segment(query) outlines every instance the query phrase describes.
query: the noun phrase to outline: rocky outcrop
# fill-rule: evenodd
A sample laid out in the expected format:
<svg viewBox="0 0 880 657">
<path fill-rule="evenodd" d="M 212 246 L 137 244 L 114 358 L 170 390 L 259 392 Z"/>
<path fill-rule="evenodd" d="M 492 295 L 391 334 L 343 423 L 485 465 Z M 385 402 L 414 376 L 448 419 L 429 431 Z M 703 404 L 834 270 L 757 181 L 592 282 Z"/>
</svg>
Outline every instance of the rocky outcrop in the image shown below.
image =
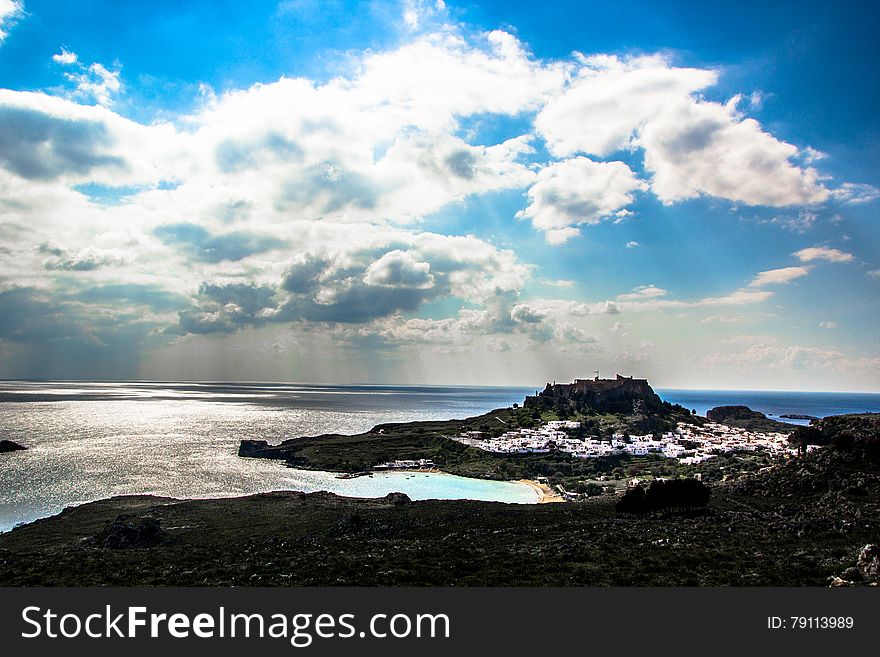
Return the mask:
<svg viewBox="0 0 880 657">
<path fill-rule="evenodd" d="M 13 441 L 4 439 L 5 440 L 0 440 L 0 453 L 16 451 L 26 450 L 27 448 Z"/>
<path fill-rule="evenodd" d="M 245 457 L 280 459 L 286 458 L 286 445 L 291 441 L 285 441 L 278 445 L 270 445 L 266 440 L 258 440 L 246 439 L 241 441 L 238 452 L 238 456 Z"/>
<path fill-rule="evenodd" d="M 618 375 L 615 379 L 576 379 L 573 383 L 567 384 L 548 383 L 543 391 L 534 396 L 525 397 L 524 407 L 549 408 L 565 407 L 572 411 L 588 408 L 603 412 L 632 413 L 636 406 L 646 411 L 653 411 L 662 407 L 662 401 L 645 379 L 635 379 Z"/>
<path fill-rule="evenodd" d="M 159 520 L 153 517 L 147 516 L 136 518 L 132 518 L 126 515 L 119 515 L 113 522 L 109 524 L 93 538 L 93 544 L 105 548 L 114 550 L 136 548 L 151 547 L 160 543 L 164 537 Z"/>
<path fill-rule="evenodd" d="M 408 504 L 410 504 L 412 501 L 410 497 L 404 493 L 400 492 L 391 492 L 386 495 L 382 500 L 397 506 Z"/>
<path fill-rule="evenodd" d="M 833 587 L 852 586 L 880 586 L 880 544 L 867 544 L 860 550 L 856 564 L 844 570 L 841 576 L 830 578 L 829 586 Z"/>
<path fill-rule="evenodd" d="M 795 429 L 793 425 L 767 418 L 764 414 L 741 405 L 715 407 L 707 412 L 706 417 L 711 421 L 729 426 L 741 428 L 751 431 L 776 432 L 790 432 Z"/>
</svg>

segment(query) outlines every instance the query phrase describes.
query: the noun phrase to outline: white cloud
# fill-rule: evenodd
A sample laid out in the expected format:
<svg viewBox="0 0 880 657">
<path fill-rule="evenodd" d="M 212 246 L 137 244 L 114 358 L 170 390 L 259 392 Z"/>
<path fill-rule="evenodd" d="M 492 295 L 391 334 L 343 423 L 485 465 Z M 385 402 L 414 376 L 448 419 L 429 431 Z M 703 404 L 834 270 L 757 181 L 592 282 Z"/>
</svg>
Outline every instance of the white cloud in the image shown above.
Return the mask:
<svg viewBox="0 0 880 657">
<path fill-rule="evenodd" d="M 664 57 L 654 56 L 625 59 L 604 55 L 587 58 L 562 95 L 547 103 L 534 123 L 555 156 L 570 156 L 580 152 L 606 156 L 625 148 L 642 147 L 646 169 L 652 173 L 651 189 L 665 204 L 705 195 L 756 205 L 783 206 L 822 202 L 829 196 L 814 169 L 793 164 L 799 149 L 767 134 L 755 120 L 741 116 L 737 110 L 738 95 L 726 104 L 705 101 L 694 94 L 717 83 L 716 71 L 674 67 Z"/>
<path fill-rule="evenodd" d="M 78 57 L 76 53 L 69 51 L 65 48 L 62 47 L 61 52 L 56 54 L 52 56 L 53 61 L 59 64 L 64 65 L 70 65 L 75 63 L 78 61 Z"/>
<path fill-rule="evenodd" d="M 621 301 L 638 301 L 648 299 L 654 299 L 665 296 L 669 293 L 665 290 L 652 285 L 643 285 L 635 288 L 629 293 L 617 295 L 617 299 Z"/>
<path fill-rule="evenodd" d="M 426 289 L 434 286 L 434 278 L 430 271 L 430 263 L 422 261 L 417 261 L 411 252 L 406 252 L 399 250 L 393 250 L 386 253 L 379 259 L 370 264 L 363 279 L 368 285 L 398 288 L 413 288 Z"/>
<path fill-rule="evenodd" d="M 838 263 L 843 263 L 852 262 L 855 257 L 851 254 L 834 248 L 817 246 L 818 247 L 810 247 L 802 249 L 792 254 L 803 262 L 810 262 L 818 260 L 823 260 Z"/>
<path fill-rule="evenodd" d="M 818 323 L 820 328 L 827 329 L 836 329 L 838 326 L 838 322 L 834 321 L 822 321 Z"/>
<path fill-rule="evenodd" d="M 464 200 L 503 190 L 528 190 L 528 205 L 521 213 L 554 244 L 576 236 L 580 225 L 627 218 L 637 192 L 649 189 L 623 161 L 599 162 L 577 154 L 640 147 L 657 154 L 641 142 L 675 98 L 685 107 L 708 105 L 692 95 L 715 81 L 715 72 L 673 68 L 657 57 L 625 63 L 614 58 L 588 60 L 574 77 L 568 64 L 537 61 L 513 35 L 499 31 L 471 37 L 450 26 L 436 34 L 422 35 L 396 49 L 352 59 L 352 74 L 323 83 L 292 77 L 219 95 L 206 88 L 196 111 L 171 123 L 139 124 L 109 109 L 122 87 L 119 70 L 82 62 L 65 49 L 53 57 L 78 88 L 66 99 L 43 93 L 0 91 L 0 197 L 5 202 L 2 259 L 4 285 L 33 286 L 46 300 L 96 289 L 152 289 L 153 307 L 124 298 L 131 316 L 158 318 L 160 339 L 170 339 L 162 328 L 192 333 L 228 332 L 283 321 L 306 333 L 314 323 L 341 339 L 407 344 L 512 346 L 554 340 L 582 350 L 597 342 L 592 333 L 622 312 L 760 303 L 772 293 L 753 289 L 690 301 L 675 300 L 657 286 L 642 286 L 615 299 L 588 303 L 527 297 L 523 292 L 534 268 L 512 251 L 475 237 L 427 232 L 418 221 Z M 538 112 L 538 131 L 564 160 L 533 166 L 533 136 L 527 126 L 519 136 L 480 143 L 464 127 L 468 118 L 497 114 L 526 119 Z M 452 297 L 467 306 L 450 318 L 411 318 L 425 304 Z M 103 297 L 91 306 L 100 316 L 116 320 L 119 301 Z M 723 107 L 721 127 L 710 131 L 710 141 L 743 122 Z M 604 93 L 612 109 L 591 105 L 589 88 Z M 572 287 L 573 280 L 544 281 L 545 286 Z M 595 124 L 577 117 L 582 105 Z M 56 243 L 39 251 L 48 234 Z M 565 121 L 576 127 L 566 138 Z"/>
<path fill-rule="evenodd" d="M 94 63 L 87 67 L 81 67 L 81 71 L 77 73 L 69 73 L 65 74 L 68 79 L 75 84 L 74 96 L 88 99 L 92 99 L 100 105 L 108 107 L 113 103 L 114 98 L 122 89 L 119 70 L 111 70 L 99 63 Z"/>
<path fill-rule="evenodd" d="M 844 354 L 836 350 L 831 350 L 809 347 L 798 346 L 782 347 L 764 343 L 754 344 L 742 352 L 730 354 L 716 354 L 709 356 L 705 359 L 706 363 L 712 365 L 720 363 L 731 364 L 742 367 L 750 367 L 761 366 L 773 369 L 802 369 L 810 367 L 817 367 L 821 368 L 836 367 L 842 364 L 845 358 Z"/>
<path fill-rule="evenodd" d="M 689 97 L 691 93 L 714 84 L 718 75 L 713 71 L 670 67 L 662 57 L 654 56 L 622 60 L 614 56 L 598 55 L 583 59 L 581 67 L 568 84 L 565 93 L 549 102 L 538 115 L 535 122 L 537 130 L 547 141 L 549 150 L 558 157 L 570 156 L 580 152 L 606 156 L 631 144 L 634 133 L 652 117 L 662 112 L 671 101 Z"/>
<path fill-rule="evenodd" d="M 803 234 L 815 227 L 817 221 L 819 217 L 818 213 L 814 211 L 801 208 L 795 216 L 787 215 L 779 215 L 775 216 L 770 219 L 759 219 L 757 223 L 777 225 L 786 230 L 801 234 Z"/>
<path fill-rule="evenodd" d="M 729 324 L 740 323 L 745 320 L 741 317 L 721 315 L 711 315 L 699 320 L 703 323 L 712 323 Z"/>
<path fill-rule="evenodd" d="M 536 228 L 546 232 L 547 241 L 556 244 L 563 242 L 577 234 L 576 226 L 597 223 L 634 201 L 634 192 L 646 188 L 627 165 L 621 162 L 596 162 L 585 157 L 578 157 L 551 164 L 540 171 L 535 182 L 528 191 L 529 205 L 516 216 L 529 219 Z"/>
<path fill-rule="evenodd" d="M 639 242 L 632 240 L 634 241 L 629 241 L 625 244 L 626 248 L 635 248 L 641 245 L 640 244 Z"/>
<path fill-rule="evenodd" d="M 551 279 L 543 278 L 538 281 L 544 285 L 553 287 L 566 288 L 570 288 L 575 285 L 575 281 L 571 280 L 563 279 Z"/>
<path fill-rule="evenodd" d="M 860 204 L 872 202 L 880 198 L 880 189 L 872 185 L 846 182 L 836 189 L 832 190 L 831 194 L 834 198 L 850 204 Z"/>
<path fill-rule="evenodd" d="M 490 338 L 487 342 L 487 347 L 490 351 L 495 352 L 504 352 L 511 351 L 513 347 L 508 341 L 500 338 Z"/>
<path fill-rule="evenodd" d="M 788 267 L 764 271 L 760 272 L 749 284 L 750 287 L 757 288 L 772 284 L 784 284 L 807 275 L 810 271 L 810 267 L 798 266 L 793 267 Z"/>
<path fill-rule="evenodd" d="M 0 0 L 0 43 L 1 45 L 8 35 L 9 27 L 24 14 L 24 6 L 22 0 Z"/>
<path fill-rule="evenodd" d="M 652 120 L 640 132 L 638 143 L 645 150 L 645 168 L 652 172 L 652 191 L 666 204 L 703 195 L 713 196 L 750 205 L 783 206 L 819 203 L 828 197 L 828 191 L 820 185 L 817 171 L 811 168 L 801 168 L 791 162 L 799 153 L 795 146 L 778 140 L 766 133 L 754 119 L 741 117 L 737 112 L 735 99 L 725 105 L 703 101 L 690 101 L 672 106 Z"/>
<path fill-rule="evenodd" d="M 761 302 L 770 298 L 774 293 L 767 291 L 738 290 L 732 293 L 718 297 L 707 297 L 698 301 L 695 305 L 700 306 L 739 305 L 744 305 Z"/>
<path fill-rule="evenodd" d="M 407 28 L 411 30 L 417 30 L 427 22 L 444 18 L 446 13 L 446 8 L 444 0 L 437 0 L 433 3 L 426 0 L 405 0 L 403 3 L 403 21 Z"/>
<path fill-rule="evenodd" d="M 880 278 L 880 269 L 876 269 L 874 270 L 870 270 L 866 272 L 866 276 L 873 278 Z"/>
<path fill-rule="evenodd" d="M 692 301 L 687 301 L 665 298 L 667 291 L 651 286 L 644 286 L 640 288 L 635 288 L 632 292 L 618 296 L 618 304 L 621 311 L 628 312 L 640 312 L 658 310 L 709 307 L 750 305 L 763 302 L 773 296 L 773 292 L 761 290 L 745 290 L 741 289 L 725 295 L 710 297 L 706 297 Z"/>
</svg>

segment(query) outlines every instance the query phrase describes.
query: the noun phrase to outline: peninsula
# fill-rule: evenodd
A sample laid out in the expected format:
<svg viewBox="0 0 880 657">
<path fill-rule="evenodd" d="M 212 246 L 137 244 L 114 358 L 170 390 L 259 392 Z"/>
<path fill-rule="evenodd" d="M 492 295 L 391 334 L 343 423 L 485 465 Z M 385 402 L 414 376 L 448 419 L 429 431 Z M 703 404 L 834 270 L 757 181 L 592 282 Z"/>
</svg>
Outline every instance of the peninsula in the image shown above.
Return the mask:
<svg viewBox="0 0 880 657">
<path fill-rule="evenodd" d="M 770 464 L 775 457 L 793 452 L 787 436 L 796 426 L 771 420 L 748 409 L 751 425 L 715 423 L 682 407 L 662 401 L 646 380 L 618 375 L 613 379 L 579 379 L 569 384 L 551 383 L 519 404 L 466 419 L 383 424 L 357 435 L 328 434 L 288 439 L 275 446 L 263 440 L 242 440 L 239 456 L 283 460 L 289 467 L 359 474 L 389 467 L 434 467 L 449 474 L 488 479 L 524 480 L 552 487 L 552 493 L 569 499 L 588 494 L 617 493 L 630 477 L 691 476 L 698 474 L 708 480 L 719 479 L 736 471 L 753 471 Z M 715 465 L 703 463 L 730 454 L 736 459 L 719 459 Z"/>
</svg>

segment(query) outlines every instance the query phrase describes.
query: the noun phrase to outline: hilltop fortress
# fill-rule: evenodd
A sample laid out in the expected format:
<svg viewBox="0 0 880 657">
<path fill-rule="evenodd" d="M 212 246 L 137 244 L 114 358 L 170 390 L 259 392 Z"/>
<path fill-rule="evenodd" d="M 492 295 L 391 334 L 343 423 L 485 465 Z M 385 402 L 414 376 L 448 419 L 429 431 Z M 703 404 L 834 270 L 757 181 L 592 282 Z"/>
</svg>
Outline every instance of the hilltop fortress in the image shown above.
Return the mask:
<svg viewBox="0 0 880 657">
<path fill-rule="evenodd" d="M 577 410 L 587 407 L 600 411 L 627 413 L 653 411 L 658 409 L 664 404 L 645 379 L 636 379 L 618 374 L 614 379 L 601 379 L 597 376 L 593 379 L 577 379 L 572 383 L 567 384 L 547 383 L 545 389 L 534 396 L 525 397 L 524 408 L 566 408 L 570 410 Z"/>
</svg>

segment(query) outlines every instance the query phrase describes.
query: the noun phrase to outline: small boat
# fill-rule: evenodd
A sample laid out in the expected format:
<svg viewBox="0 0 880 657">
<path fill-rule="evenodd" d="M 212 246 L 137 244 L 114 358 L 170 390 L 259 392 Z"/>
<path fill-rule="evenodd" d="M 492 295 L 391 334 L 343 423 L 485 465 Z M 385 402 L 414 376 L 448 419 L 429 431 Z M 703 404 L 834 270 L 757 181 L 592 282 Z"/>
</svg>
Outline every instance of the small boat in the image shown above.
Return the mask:
<svg viewBox="0 0 880 657">
<path fill-rule="evenodd" d="M 364 476 L 370 476 L 372 473 L 369 471 L 360 471 L 362 472 L 343 473 L 337 474 L 336 477 L 338 479 L 351 479 Z"/>
</svg>

